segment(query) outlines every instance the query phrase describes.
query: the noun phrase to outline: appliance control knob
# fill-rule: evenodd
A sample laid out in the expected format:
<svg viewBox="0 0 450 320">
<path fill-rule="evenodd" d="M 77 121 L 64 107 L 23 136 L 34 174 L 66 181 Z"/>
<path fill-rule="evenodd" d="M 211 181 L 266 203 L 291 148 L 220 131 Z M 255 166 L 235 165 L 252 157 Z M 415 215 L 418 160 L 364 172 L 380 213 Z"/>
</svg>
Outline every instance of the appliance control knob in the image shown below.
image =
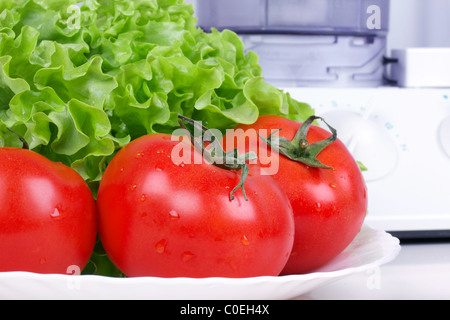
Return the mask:
<svg viewBox="0 0 450 320">
<path fill-rule="evenodd" d="M 450 156 L 450 116 L 449 116 L 445 119 L 444 119 L 440 126 L 439 131 L 439 138 L 441 145 L 449 158 Z"/>
<path fill-rule="evenodd" d="M 387 131 L 386 127 L 373 117 L 366 117 L 356 112 L 339 110 L 341 111 L 332 111 L 323 115 L 323 118 L 333 127 L 337 130 L 338 137 L 347 147 L 355 159 L 367 167 L 368 170 L 363 173 L 366 180 L 371 181 L 380 179 L 388 175 L 396 166 L 398 159 L 398 150 L 395 143 Z"/>
</svg>

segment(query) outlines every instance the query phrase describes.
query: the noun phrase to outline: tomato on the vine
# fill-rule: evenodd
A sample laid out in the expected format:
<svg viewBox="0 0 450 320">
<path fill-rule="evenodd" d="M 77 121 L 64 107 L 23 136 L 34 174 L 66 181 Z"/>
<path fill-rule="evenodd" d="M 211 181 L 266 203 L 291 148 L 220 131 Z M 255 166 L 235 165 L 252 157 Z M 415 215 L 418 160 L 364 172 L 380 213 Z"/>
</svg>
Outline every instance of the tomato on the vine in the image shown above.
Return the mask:
<svg viewBox="0 0 450 320">
<path fill-rule="evenodd" d="M 318 117 L 310 117 L 304 124 L 278 116 L 261 116 L 253 125 L 239 125 L 225 137 L 223 142 L 225 150 L 237 147 L 233 139 L 243 142 L 246 137 L 246 143 L 237 146 L 240 152 L 252 151 L 258 154 L 258 164 L 277 181 L 288 197 L 293 209 L 296 229 L 293 250 L 282 274 L 292 274 L 307 273 L 321 267 L 342 252 L 356 236 L 360 230 L 366 215 L 368 202 L 366 185 L 359 166 L 343 143 L 337 137 L 333 128 L 332 135 L 326 130 L 312 124 Z M 268 147 L 267 143 L 273 146 L 275 150 Z"/>
<path fill-rule="evenodd" d="M 4 147 L 0 149 L 0 272 L 11 271 L 24 271 L 40 273 L 68 273 L 72 274 L 81 272 L 88 262 L 93 251 L 97 236 L 97 222 L 95 201 L 90 189 L 81 176 L 73 169 L 60 163 L 56 163 L 35 152 L 26 149 Z"/>
<path fill-rule="evenodd" d="M 167 134 L 152 134 L 135 139 L 119 151 L 107 166 L 100 185 L 97 200 L 99 216 L 99 234 L 105 250 L 113 263 L 127 276 L 186 277 L 245 277 L 278 275 L 284 267 L 292 248 L 294 233 L 294 224 L 292 212 L 288 199 L 271 177 L 260 175 L 257 169 L 249 172 L 244 183 L 245 189 L 236 189 L 241 180 L 240 170 L 227 170 L 205 161 L 201 152 L 186 141 Z"/>
</svg>

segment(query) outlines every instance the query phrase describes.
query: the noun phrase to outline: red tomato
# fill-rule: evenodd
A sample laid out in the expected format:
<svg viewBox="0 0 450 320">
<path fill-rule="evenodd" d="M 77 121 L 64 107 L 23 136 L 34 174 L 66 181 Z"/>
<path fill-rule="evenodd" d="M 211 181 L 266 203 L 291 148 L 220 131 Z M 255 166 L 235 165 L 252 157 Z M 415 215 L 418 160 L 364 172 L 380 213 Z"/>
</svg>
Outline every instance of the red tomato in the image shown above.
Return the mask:
<svg viewBox="0 0 450 320">
<path fill-rule="evenodd" d="M 287 261 L 293 244 L 294 228 L 292 211 L 288 199 L 271 177 L 264 176 L 251 172 L 245 181 L 246 201 L 241 190 L 237 188 L 232 201 L 229 192 L 241 181 L 238 172 L 219 168 L 202 160 L 202 155 L 187 142 L 172 141 L 173 136 L 165 134 L 153 134 L 138 138 L 120 150 L 108 165 L 101 182 L 97 200 L 99 216 L 99 234 L 105 250 L 114 264 L 127 276 L 188 277 L 249 277 L 279 274 Z M 192 152 L 192 156 L 182 162 L 176 159 L 180 145 L 185 152 Z"/>
<path fill-rule="evenodd" d="M 80 271 L 86 266 L 93 251 L 97 235 L 97 223 L 95 203 L 92 193 L 82 177 L 74 170 L 60 163 L 54 163 L 41 155 L 29 150 L 5 147 L 0 149 L 0 271 L 24 271 L 40 273 L 71 273 Z"/>
<path fill-rule="evenodd" d="M 297 274 L 310 272 L 324 265 L 343 251 L 355 237 L 360 230 L 366 215 L 367 207 L 367 192 L 366 185 L 359 167 L 343 143 L 338 139 L 318 154 L 317 159 L 323 164 L 333 168 L 327 169 L 311 167 L 270 150 L 266 143 L 258 138 L 258 134 L 265 138 L 277 130 L 282 129 L 276 134 L 291 141 L 299 130 L 301 123 L 276 116 L 261 116 L 253 125 L 239 125 L 224 138 L 225 149 L 233 149 L 236 145 L 231 146 L 230 139 L 234 137 L 239 141 L 246 139 L 245 145 L 241 143 L 240 152 L 252 151 L 258 153 L 258 162 L 279 184 L 290 200 L 293 209 L 296 229 L 294 245 L 290 258 L 281 274 Z M 330 133 L 320 127 L 312 125 L 309 129 L 307 137 L 309 144 L 324 140 L 330 137 Z"/>
</svg>

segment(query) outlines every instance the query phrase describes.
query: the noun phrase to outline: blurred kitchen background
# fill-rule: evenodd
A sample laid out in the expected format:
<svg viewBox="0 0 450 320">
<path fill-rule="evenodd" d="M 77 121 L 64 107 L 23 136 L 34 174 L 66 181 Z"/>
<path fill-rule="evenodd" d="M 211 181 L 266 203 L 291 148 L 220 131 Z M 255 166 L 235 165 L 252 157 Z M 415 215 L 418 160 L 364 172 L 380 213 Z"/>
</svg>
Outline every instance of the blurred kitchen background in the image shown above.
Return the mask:
<svg viewBox="0 0 450 320">
<path fill-rule="evenodd" d="M 399 49 L 411 47 L 450 47 L 450 1 L 446 0 L 390 0 L 390 31 L 388 37 L 388 49 L 396 48 Z"/>
<path fill-rule="evenodd" d="M 426 47 L 450 47 L 450 1 L 446 0 L 390 0 L 390 15 L 389 19 L 390 31 L 388 37 L 388 50 L 391 48 Z M 186 2 L 194 5 L 194 9 L 196 9 L 196 0 L 186 0 Z M 219 0 L 208 0 L 213 2 Z"/>
<path fill-rule="evenodd" d="M 186 0 L 194 5 L 199 26 L 207 30 L 213 27 L 219 29 L 227 28 L 237 32 L 243 40 L 246 48 L 254 51 L 259 55 L 264 78 L 275 86 L 291 93 L 294 98 L 312 105 L 318 115 L 322 115 L 337 128 L 339 137 L 348 147 L 356 159 L 364 163 L 369 170 L 364 173 L 369 189 L 369 212 L 366 222 L 373 227 L 389 231 L 403 239 L 423 239 L 450 238 L 450 0 Z"/>
</svg>

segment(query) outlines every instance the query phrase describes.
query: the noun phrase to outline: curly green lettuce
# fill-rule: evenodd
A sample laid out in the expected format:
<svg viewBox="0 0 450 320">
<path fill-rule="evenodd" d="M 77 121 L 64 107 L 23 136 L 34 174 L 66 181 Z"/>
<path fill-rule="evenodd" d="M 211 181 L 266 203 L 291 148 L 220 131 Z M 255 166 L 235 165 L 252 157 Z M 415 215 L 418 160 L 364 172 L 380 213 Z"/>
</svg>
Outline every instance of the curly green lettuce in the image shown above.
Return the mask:
<svg viewBox="0 0 450 320">
<path fill-rule="evenodd" d="M 145 134 L 157 132 L 170 132 L 178 127 L 177 114 L 205 122 L 207 126 L 222 129 L 230 128 L 240 123 L 249 124 L 255 122 L 258 116 L 264 114 L 275 114 L 303 121 L 313 110 L 306 104 L 294 100 L 287 94 L 265 82 L 262 77 L 257 55 L 251 51 L 245 52 L 242 41 L 236 34 L 228 30 L 207 32 L 197 28 L 192 6 L 180 0 L 87 0 L 82 2 L 62 0 L 1 0 L 0 5 L 0 146 L 20 146 L 20 141 L 5 128 L 10 128 L 24 137 L 32 149 L 55 161 L 60 161 L 77 170 L 87 182 L 94 186 L 100 180 L 106 164 L 115 152 L 130 141 Z"/>
</svg>

